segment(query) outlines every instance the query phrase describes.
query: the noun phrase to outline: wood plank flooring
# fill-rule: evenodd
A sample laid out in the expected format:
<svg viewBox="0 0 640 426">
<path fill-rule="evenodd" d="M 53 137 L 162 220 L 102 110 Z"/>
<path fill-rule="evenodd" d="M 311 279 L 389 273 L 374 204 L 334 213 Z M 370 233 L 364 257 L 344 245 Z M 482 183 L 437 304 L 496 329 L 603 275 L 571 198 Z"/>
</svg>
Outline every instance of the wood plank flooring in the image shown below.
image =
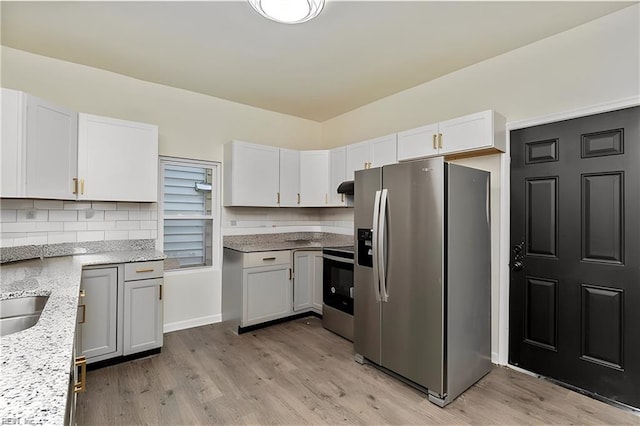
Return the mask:
<svg viewBox="0 0 640 426">
<path fill-rule="evenodd" d="M 89 372 L 87 392 L 78 396 L 77 425 L 117 425 L 157 424 L 170 425 L 232 424 L 509 424 L 621 424 L 640 425 L 640 416 L 603 403 L 543 380 L 499 366 L 446 408 L 440 408 L 428 402 L 423 394 L 369 365 L 360 365 L 353 361 L 353 344 L 322 328 L 320 319 L 309 317 L 237 336 L 223 323 L 165 334 L 162 354 Z"/>
</svg>

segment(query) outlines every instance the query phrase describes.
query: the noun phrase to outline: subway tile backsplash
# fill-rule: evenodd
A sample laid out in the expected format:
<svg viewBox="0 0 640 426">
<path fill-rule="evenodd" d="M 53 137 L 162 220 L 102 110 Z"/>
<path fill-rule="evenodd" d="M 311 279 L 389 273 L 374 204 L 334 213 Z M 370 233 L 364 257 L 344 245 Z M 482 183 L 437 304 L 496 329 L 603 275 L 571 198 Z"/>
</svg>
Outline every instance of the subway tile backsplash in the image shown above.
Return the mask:
<svg viewBox="0 0 640 426">
<path fill-rule="evenodd" d="M 151 203 L 68 201 L 23 199 L 0 199 L 0 247 L 12 247 L 16 246 L 118 240 L 157 239 L 157 203 Z"/>
</svg>

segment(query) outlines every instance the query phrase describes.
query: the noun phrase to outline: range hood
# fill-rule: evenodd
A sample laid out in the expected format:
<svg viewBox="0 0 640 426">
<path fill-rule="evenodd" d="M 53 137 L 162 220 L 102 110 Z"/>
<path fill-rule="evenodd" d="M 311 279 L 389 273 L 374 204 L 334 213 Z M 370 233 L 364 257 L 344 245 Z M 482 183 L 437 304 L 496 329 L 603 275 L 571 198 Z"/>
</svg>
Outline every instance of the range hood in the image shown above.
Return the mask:
<svg viewBox="0 0 640 426">
<path fill-rule="evenodd" d="M 350 195 L 354 195 L 354 181 L 352 180 L 350 181 L 345 181 L 340 184 L 337 189 L 337 192 L 340 194 Z"/>
</svg>

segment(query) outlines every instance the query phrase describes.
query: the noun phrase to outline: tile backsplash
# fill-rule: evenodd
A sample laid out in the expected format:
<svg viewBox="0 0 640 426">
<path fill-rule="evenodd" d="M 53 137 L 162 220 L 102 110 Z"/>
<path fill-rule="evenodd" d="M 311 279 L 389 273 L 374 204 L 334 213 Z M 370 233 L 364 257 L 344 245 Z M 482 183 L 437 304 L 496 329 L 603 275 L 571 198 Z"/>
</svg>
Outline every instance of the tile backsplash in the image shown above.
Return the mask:
<svg viewBox="0 0 640 426">
<path fill-rule="evenodd" d="M 98 241 L 152 239 L 157 239 L 157 203 L 149 203 L 70 201 L 27 199 L 0 199 L 0 247 Z"/>
</svg>

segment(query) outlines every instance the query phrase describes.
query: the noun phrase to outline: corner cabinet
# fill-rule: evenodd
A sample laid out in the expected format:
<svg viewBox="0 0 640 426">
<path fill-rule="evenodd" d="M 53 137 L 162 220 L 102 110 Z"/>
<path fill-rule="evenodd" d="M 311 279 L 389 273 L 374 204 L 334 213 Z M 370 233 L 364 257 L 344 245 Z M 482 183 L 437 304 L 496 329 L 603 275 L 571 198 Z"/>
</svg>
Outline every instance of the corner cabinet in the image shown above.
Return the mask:
<svg viewBox="0 0 640 426">
<path fill-rule="evenodd" d="M 451 159 L 502 152 L 506 151 L 506 119 L 494 111 L 488 110 L 477 113 L 405 131 L 398 133 L 398 160 L 402 161 L 439 155 L 443 155 L 447 158 Z"/>
<path fill-rule="evenodd" d="M 78 199 L 83 200 L 157 202 L 158 186 L 158 130 L 158 126 L 80 113 L 78 124 Z"/>
<path fill-rule="evenodd" d="M 279 160 L 280 152 L 279 148 L 234 140 L 224 145 L 224 206 L 250 206 L 277 207 L 279 203 Z"/>
<path fill-rule="evenodd" d="M 353 180 L 355 171 L 392 164 L 397 162 L 397 134 L 389 135 L 349 145 L 346 148 L 346 174 L 347 180 Z"/>
</svg>

